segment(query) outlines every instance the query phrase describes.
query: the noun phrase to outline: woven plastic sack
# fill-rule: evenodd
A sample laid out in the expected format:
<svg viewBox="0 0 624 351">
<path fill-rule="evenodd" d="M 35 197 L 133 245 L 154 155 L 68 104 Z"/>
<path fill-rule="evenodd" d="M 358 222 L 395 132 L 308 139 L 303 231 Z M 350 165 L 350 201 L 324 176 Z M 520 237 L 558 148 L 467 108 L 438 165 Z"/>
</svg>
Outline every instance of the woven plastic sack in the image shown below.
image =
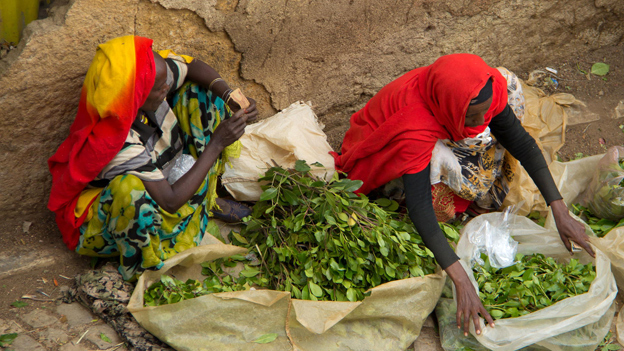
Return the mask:
<svg viewBox="0 0 624 351">
<path fill-rule="evenodd" d="M 619 161 L 624 158 L 624 147 L 614 146 L 609 148 L 603 158 L 599 161 L 594 173 L 593 177 L 583 197 L 583 203 L 598 217 L 618 221 L 624 217 L 624 186 L 620 186 L 624 178 L 624 169 L 620 166 Z"/>
<path fill-rule="evenodd" d="M 608 257 L 595 247 L 596 256 L 595 260 L 585 252 L 575 254 L 575 258 L 579 259 L 582 263 L 593 262 L 596 270 L 596 277 L 587 293 L 568 298 L 538 311 L 519 317 L 496 320 L 495 328 L 486 327 L 484 321 L 480 319 L 482 334 L 477 336 L 471 324 L 471 334 L 484 346 L 493 350 L 517 350 L 529 346 L 544 347 L 550 350 L 583 350 L 592 351 L 601 342 L 608 331 L 615 311 L 612 305 L 617 294 L 617 288 Z M 562 262 L 568 262 L 570 257 L 557 232 L 552 221 L 546 223 L 546 228 L 541 227 L 525 217 L 511 215 L 509 223 L 509 227 L 514 239 L 519 242 L 517 252 L 526 255 L 540 253 L 554 258 Z M 456 250 L 461 263 L 478 292 L 478 286 L 473 276 L 471 259 L 475 248 L 466 234 L 480 227 L 483 221 L 499 222 L 500 213 L 491 213 L 478 216 L 462 229 L 462 234 Z"/>
<path fill-rule="evenodd" d="M 331 179 L 334 172 L 334 159 L 329 153 L 332 149 L 310 105 L 303 102 L 297 102 L 271 117 L 246 127 L 245 133 L 241 138 L 242 148 L 240 157 L 230 159 L 231 164 L 226 164 L 226 169 L 221 178 L 223 185 L 236 200 L 243 201 L 258 201 L 262 192 L 258 180 L 269 167 L 273 166 L 273 161 L 285 167 L 294 167 L 296 160 L 304 160 L 309 164 L 320 162 L 324 167 L 313 169 L 311 173 L 319 177 L 323 177 L 327 180 Z"/>
<path fill-rule="evenodd" d="M 259 290 L 211 294 L 169 305 L 144 307 L 143 295 L 145 290 L 163 274 L 171 275 L 183 281 L 189 278 L 203 280 L 200 263 L 245 252 L 244 248 L 223 244 L 214 238 L 213 244 L 188 249 L 166 261 L 163 268 L 158 271 L 146 271 L 139 279 L 127 308 L 142 326 L 151 333 L 177 350 L 272 350 L 328 351 L 335 350 L 391 350 L 404 351 L 418 336 L 425 320 L 435 307 L 445 281 L 445 276 L 442 270 L 424 277 L 404 279 L 387 283 L 371 289 L 371 295 L 359 302 L 308 301 L 293 299 L 287 291 Z M 278 334 L 274 341 L 265 344 L 253 342 L 265 334 Z"/>
</svg>

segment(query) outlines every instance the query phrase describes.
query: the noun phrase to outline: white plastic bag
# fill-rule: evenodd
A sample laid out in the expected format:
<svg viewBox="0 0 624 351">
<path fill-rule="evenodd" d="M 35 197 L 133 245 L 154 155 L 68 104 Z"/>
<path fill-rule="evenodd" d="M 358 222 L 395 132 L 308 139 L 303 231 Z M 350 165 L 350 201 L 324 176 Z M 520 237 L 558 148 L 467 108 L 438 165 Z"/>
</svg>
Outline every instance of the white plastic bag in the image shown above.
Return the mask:
<svg viewBox="0 0 624 351">
<path fill-rule="evenodd" d="M 582 263 L 593 262 L 596 269 L 596 277 L 587 293 L 568 298 L 538 311 L 519 317 L 496 320 L 495 328 L 486 327 L 482 319 L 480 319 L 482 334 L 477 336 L 471 324 L 471 332 L 482 345 L 493 350 L 517 350 L 530 345 L 536 345 L 552 350 L 582 350 L 593 351 L 609 330 L 615 310 L 612 305 L 617 293 L 617 289 L 607 256 L 595 247 L 596 256 L 594 260 L 585 252 L 575 254 L 575 258 L 579 259 Z M 524 217 L 510 215 L 509 227 L 514 239 L 518 241 L 518 252 L 525 255 L 539 253 L 567 262 L 570 256 L 563 244 L 557 231 L 552 227 L 543 228 Z M 474 278 L 470 262 L 476 246 L 468 240 L 468 233 L 476 231 L 484 221 L 498 221 L 499 212 L 478 216 L 462 229 L 462 234 L 456 250 L 463 266 L 477 291 L 478 286 Z"/>
<path fill-rule="evenodd" d="M 226 165 L 226 169 L 222 177 L 222 183 L 235 199 L 241 201 L 258 201 L 262 192 L 258 179 L 274 162 L 283 167 L 294 167 L 296 160 L 305 160 L 309 165 L 317 161 L 325 167 L 312 169 L 312 174 L 330 180 L 335 170 L 333 157 L 329 153 L 332 149 L 309 104 L 302 102 L 296 102 L 276 115 L 246 127 L 245 134 L 241 137 L 242 149 L 240 157 L 236 159 L 231 159 L 231 165 Z"/>
<path fill-rule="evenodd" d="M 513 207 L 509 207 L 503 212 L 497 212 L 488 220 L 481 221 L 481 224 L 477 230 L 468 232 L 468 240 L 474 245 L 471 263 L 477 262 L 482 265 L 484 263 L 480 256 L 484 252 L 490 259 L 490 265 L 495 268 L 504 268 L 514 265 L 518 242 L 512 239 L 509 224 L 509 217 L 513 211 Z"/>
</svg>

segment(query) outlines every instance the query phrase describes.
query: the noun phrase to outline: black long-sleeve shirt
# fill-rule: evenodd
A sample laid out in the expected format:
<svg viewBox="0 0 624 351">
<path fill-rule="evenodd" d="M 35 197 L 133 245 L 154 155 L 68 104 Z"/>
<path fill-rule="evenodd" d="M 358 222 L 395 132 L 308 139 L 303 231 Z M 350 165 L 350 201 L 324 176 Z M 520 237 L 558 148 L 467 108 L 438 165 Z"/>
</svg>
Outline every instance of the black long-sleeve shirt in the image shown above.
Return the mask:
<svg viewBox="0 0 624 351">
<path fill-rule="evenodd" d="M 522 126 L 520 121 L 516 117 L 509 105 L 501 113 L 493 117 L 489 125 L 491 133 L 496 137 L 497 141 L 519 161 L 533 180 L 548 204 L 562 198 L 552 177 L 541 151 L 533 138 Z M 436 259 L 444 270 L 459 259 L 448 243 L 437 222 L 432 202 L 430 175 L 430 165 L 423 170 L 414 174 L 404 174 L 403 179 L 407 206 L 409 215 L 425 244 L 434 254 Z"/>
</svg>

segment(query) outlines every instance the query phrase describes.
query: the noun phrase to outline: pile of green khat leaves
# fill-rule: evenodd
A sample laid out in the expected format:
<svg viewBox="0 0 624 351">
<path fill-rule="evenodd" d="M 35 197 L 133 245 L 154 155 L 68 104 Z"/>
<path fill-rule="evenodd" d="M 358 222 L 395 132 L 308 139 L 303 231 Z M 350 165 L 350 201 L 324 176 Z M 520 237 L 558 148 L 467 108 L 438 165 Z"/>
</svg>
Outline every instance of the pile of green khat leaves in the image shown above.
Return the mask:
<svg viewBox="0 0 624 351">
<path fill-rule="evenodd" d="M 310 174 L 311 167 L 303 161 L 297 161 L 295 168 L 289 170 L 279 167 L 271 167 L 260 180 L 265 182 L 260 200 L 254 206 L 252 216 L 245 218 L 241 234 L 233 232 L 229 236 L 233 244 L 248 248 L 250 252 L 247 256 L 236 256 L 203 264 L 204 272 L 209 277 L 201 284 L 192 281 L 185 283 L 166 278 L 148 289 L 145 294 L 146 305 L 156 305 L 208 293 L 264 288 L 290 292 L 293 298 L 308 300 L 361 301 L 369 289 L 389 281 L 432 274 L 437 268 L 432 252 L 426 247 L 407 216 L 397 213 L 399 206 L 395 201 L 380 199 L 373 202 L 363 195 L 353 193 L 362 185 L 361 181 L 338 178 L 338 172 L 329 182 Z M 442 230 L 450 240 L 457 241 L 459 234 L 453 226 L 441 223 Z M 237 277 L 228 270 L 241 263 L 245 266 Z M 170 298 L 174 284 L 178 290 L 174 299 Z M 319 163 L 311 165 L 322 167 Z"/>
<path fill-rule="evenodd" d="M 618 221 L 614 221 L 609 219 L 596 217 L 590 209 L 579 204 L 572 204 L 572 212 L 578 216 L 586 222 L 598 237 L 604 237 L 608 232 L 617 227 L 624 226 L 624 219 Z"/>
<path fill-rule="evenodd" d="M 558 264 L 553 258 L 538 254 L 524 256 L 519 253 L 516 257 L 517 263 L 507 268 L 499 269 L 491 267 L 487 256 L 482 254 L 484 265 L 475 265 L 473 269 L 475 278 L 478 283 L 480 297 L 484 306 L 494 319 L 509 318 L 521 316 L 542 309 L 566 298 L 582 294 L 587 292 L 596 275 L 595 269 L 591 263 L 584 265 L 572 258 L 568 264 Z"/>
</svg>

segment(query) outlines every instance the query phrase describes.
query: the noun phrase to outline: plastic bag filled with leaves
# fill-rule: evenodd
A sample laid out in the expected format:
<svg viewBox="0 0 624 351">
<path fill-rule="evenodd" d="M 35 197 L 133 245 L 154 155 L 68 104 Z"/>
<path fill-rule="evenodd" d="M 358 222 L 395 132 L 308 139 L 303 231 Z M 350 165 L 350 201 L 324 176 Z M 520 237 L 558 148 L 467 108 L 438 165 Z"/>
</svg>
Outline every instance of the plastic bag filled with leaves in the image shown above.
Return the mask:
<svg viewBox="0 0 624 351">
<path fill-rule="evenodd" d="M 572 212 L 577 216 L 587 223 L 596 236 L 603 237 L 609 233 L 613 229 L 619 227 L 624 226 L 624 218 L 618 221 L 616 221 L 604 218 L 598 218 L 590 209 L 579 204 L 573 204 L 571 207 Z"/>
<path fill-rule="evenodd" d="M 603 158 L 599 161 L 592 179 L 586 191 L 583 196 L 582 204 L 588 207 L 595 216 L 602 219 L 606 219 L 614 221 L 618 221 L 624 217 L 624 147 L 614 146 L 609 148 Z"/>
<path fill-rule="evenodd" d="M 584 265 L 591 262 L 595 269 L 595 276 L 586 293 L 569 297 L 533 312 L 524 314 L 522 308 L 510 306 L 502 311 L 501 319 L 496 319 L 495 328 L 485 327 L 484 320 L 480 319 L 482 335 L 476 335 L 472 326 L 471 333 L 483 346 L 495 350 L 517 350 L 526 347 L 542 347 L 552 350 L 594 350 L 608 332 L 615 311 L 612 305 L 617 293 L 617 289 L 608 258 L 599 250 L 595 248 L 596 258 L 592 258 L 585 252 L 575 254 L 574 258 Z M 524 255 L 540 254 L 552 258 L 561 265 L 570 263 L 571 258 L 564 246 L 557 231 L 548 225 L 545 229 L 534 223 L 529 218 L 511 215 L 509 222 L 509 228 L 514 240 L 518 241 L 518 253 Z M 476 290 L 479 291 L 473 272 L 472 258 L 475 248 L 464 233 L 471 232 L 480 227 L 482 221 L 490 221 L 495 224 L 499 219 L 500 213 L 491 213 L 477 217 L 462 229 L 462 235 L 458 244 L 457 253 Z M 555 285 L 537 279 L 537 283 L 531 279 L 532 284 L 549 288 Z M 506 311 L 517 317 L 504 318 Z"/>
<path fill-rule="evenodd" d="M 411 227 L 382 208 L 395 209 L 392 202 L 374 203 L 352 193 L 360 184 L 334 178 L 329 182 L 307 177 L 307 164 L 297 163 L 298 172 L 275 169 L 267 175 L 271 184 L 265 187 L 262 200 L 255 206 L 253 216 L 247 220 L 247 228 L 241 234 L 231 235 L 232 242 L 249 247 L 260 264 L 246 262 L 237 281 L 210 281 L 211 290 L 242 283 L 241 276 L 246 279 L 242 287 L 248 290 L 213 293 L 193 298 L 193 289 L 181 292 L 191 298 L 172 304 L 144 307 L 144 295 L 148 287 L 161 280 L 161 275 L 167 274 L 184 283 L 189 278 L 201 281 L 204 277 L 200 272 L 207 262 L 232 256 L 236 247 L 219 243 L 187 250 L 168 260 L 160 271 L 143 273 L 128 307 L 142 326 L 177 349 L 209 348 L 223 350 L 342 350 L 347 349 L 370 350 L 404 350 L 416 339 L 425 320 L 435 306 L 445 280 L 442 272 Z M 250 288 L 266 286 L 270 284 L 286 291 Z M 314 300 L 343 300 L 341 301 L 309 301 Z M 164 278 L 165 285 L 171 282 Z"/>
</svg>

